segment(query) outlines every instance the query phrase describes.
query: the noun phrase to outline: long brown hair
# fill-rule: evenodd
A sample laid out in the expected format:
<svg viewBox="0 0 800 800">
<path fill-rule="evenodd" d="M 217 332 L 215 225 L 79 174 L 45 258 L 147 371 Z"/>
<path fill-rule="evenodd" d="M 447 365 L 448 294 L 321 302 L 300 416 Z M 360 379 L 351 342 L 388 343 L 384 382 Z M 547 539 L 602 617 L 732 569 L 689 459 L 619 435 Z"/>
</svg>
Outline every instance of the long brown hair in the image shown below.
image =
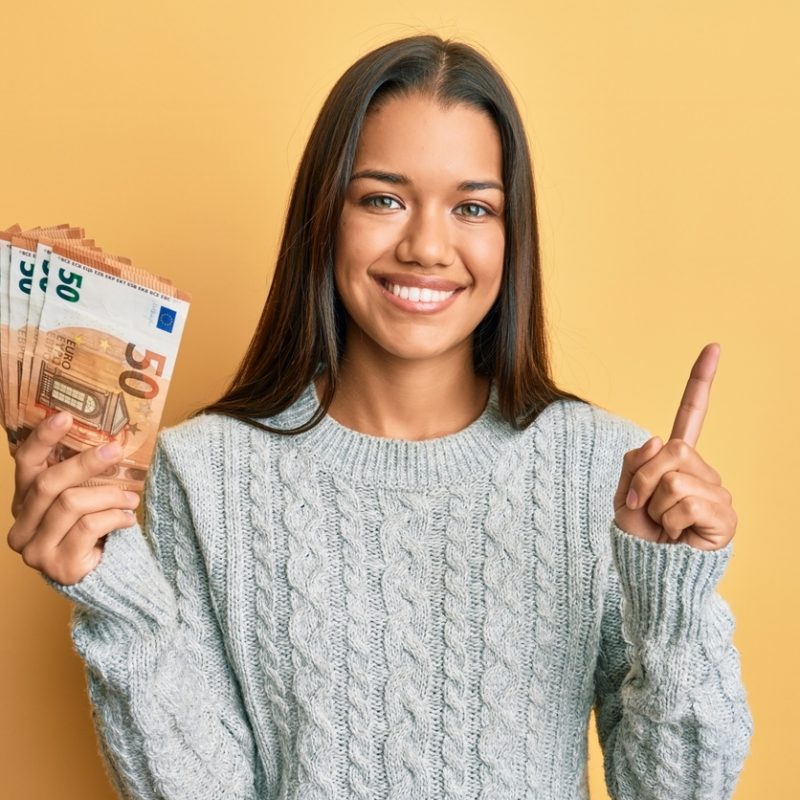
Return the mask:
<svg viewBox="0 0 800 800">
<path fill-rule="evenodd" d="M 425 34 L 398 40 L 380 47 L 360 58 L 342 75 L 329 94 L 317 118 L 301 160 L 290 201 L 273 279 L 256 331 L 231 384 L 219 400 L 193 413 L 222 413 L 273 433 L 298 434 L 321 422 L 329 408 L 337 386 L 339 360 L 345 344 L 346 311 L 335 288 L 333 269 L 337 228 L 363 122 L 368 111 L 390 97 L 417 92 L 430 95 L 445 107 L 463 102 L 492 117 L 501 137 L 506 202 L 504 216 L 506 241 L 502 281 L 498 298 L 472 336 L 475 373 L 495 379 L 501 415 L 516 429 L 525 429 L 550 402 L 559 398 L 590 402 L 557 387 L 551 375 L 544 312 L 538 233 L 531 160 L 524 127 L 512 95 L 496 68 L 470 45 Z M 273 428 L 259 421 L 289 408 L 322 370 L 327 370 L 326 389 L 315 414 L 302 426 L 292 429 Z"/>
</svg>

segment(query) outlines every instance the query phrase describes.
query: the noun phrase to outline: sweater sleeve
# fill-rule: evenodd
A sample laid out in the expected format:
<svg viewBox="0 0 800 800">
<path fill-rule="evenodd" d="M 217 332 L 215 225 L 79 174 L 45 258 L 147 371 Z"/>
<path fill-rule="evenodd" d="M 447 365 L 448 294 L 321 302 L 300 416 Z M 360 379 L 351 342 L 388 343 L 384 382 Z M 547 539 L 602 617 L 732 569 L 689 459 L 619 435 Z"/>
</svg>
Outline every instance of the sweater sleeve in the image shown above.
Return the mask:
<svg viewBox="0 0 800 800">
<path fill-rule="evenodd" d="M 122 797 L 149 800 L 236 798 L 241 800 L 265 796 L 263 774 L 237 682 L 228 662 L 219 626 L 213 612 L 204 565 L 193 530 L 187 500 L 169 464 L 159 436 L 145 491 L 145 538 L 139 525 L 110 533 L 99 565 L 78 583 L 64 586 L 45 578 L 52 587 L 75 602 L 72 624 L 73 645 L 84 661 L 94 724 L 111 778 Z"/>
<path fill-rule="evenodd" d="M 718 551 L 702 551 L 684 543 L 654 543 L 632 535 L 619 528 L 612 519 L 610 524 L 611 552 L 595 678 L 595 705 L 598 734 L 603 753 L 607 788 L 613 800 L 679 800 L 683 798 L 730 799 L 747 753 L 752 732 L 752 721 L 741 679 L 739 655 L 732 641 L 734 622 L 730 609 L 715 589 L 732 553 L 733 542 Z"/>
</svg>

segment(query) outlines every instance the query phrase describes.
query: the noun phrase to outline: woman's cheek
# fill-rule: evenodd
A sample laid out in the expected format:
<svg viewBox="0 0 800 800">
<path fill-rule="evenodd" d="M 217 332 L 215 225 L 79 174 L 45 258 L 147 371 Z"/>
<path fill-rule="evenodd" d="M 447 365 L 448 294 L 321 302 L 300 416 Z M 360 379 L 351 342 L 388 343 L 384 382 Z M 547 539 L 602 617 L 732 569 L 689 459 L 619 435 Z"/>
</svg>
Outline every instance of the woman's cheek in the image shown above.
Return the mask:
<svg viewBox="0 0 800 800">
<path fill-rule="evenodd" d="M 503 266 L 505 242 L 505 237 L 502 229 L 498 230 L 489 230 L 483 235 L 479 237 L 471 237 L 462 243 L 462 251 L 467 266 L 477 281 L 481 279 L 488 282 L 493 282 L 501 278 Z"/>
<path fill-rule="evenodd" d="M 364 218 L 360 219 L 355 218 L 343 222 L 340 226 L 336 252 L 341 254 L 341 260 L 352 268 L 365 270 L 375 262 L 377 258 L 390 249 L 393 239 L 393 226 L 387 224 L 385 220 L 372 220 Z"/>
</svg>

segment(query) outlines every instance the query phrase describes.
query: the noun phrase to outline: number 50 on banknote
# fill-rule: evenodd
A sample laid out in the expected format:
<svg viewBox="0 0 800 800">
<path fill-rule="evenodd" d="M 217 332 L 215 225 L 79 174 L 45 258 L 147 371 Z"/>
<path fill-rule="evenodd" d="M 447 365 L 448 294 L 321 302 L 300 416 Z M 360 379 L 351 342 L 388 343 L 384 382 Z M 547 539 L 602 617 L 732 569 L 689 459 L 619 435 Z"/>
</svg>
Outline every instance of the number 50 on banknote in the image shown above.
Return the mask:
<svg viewBox="0 0 800 800">
<path fill-rule="evenodd" d="M 17 392 L 5 391 L 6 419 L 17 425 L 8 429 L 9 445 L 12 452 L 45 417 L 66 409 L 75 421 L 50 458 L 53 463 L 104 442 L 115 441 L 123 447 L 123 459 L 93 482 L 117 484 L 132 491 L 142 491 L 189 307 L 189 297 L 161 278 L 64 241 L 53 240 L 48 248 L 49 259 L 40 263 L 40 273 L 24 284 L 43 293 L 38 299 L 41 308 L 26 320 L 25 330 L 9 330 L 9 338 L 17 343 L 15 357 L 9 359 L 8 370 L 16 373 Z M 12 252 L 8 291 L 14 292 L 14 267 L 19 261 Z M 16 398 L 16 407 L 9 415 L 8 403 Z"/>
</svg>

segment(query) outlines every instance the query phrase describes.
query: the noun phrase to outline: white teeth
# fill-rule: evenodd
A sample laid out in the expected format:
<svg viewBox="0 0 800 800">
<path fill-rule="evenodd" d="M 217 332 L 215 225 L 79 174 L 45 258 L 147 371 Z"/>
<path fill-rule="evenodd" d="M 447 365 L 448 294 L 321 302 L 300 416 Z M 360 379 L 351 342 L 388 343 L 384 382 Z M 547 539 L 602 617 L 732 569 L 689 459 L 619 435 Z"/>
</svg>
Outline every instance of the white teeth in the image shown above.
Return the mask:
<svg viewBox="0 0 800 800">
<path fill-rule="evenodd" d="M 388 291 L 401 298 L 413 302 L 441 302 L 454 294 L 454 290 L 448 291 L 439 291 L 426 288 L 402 286 L 395 284 L 391 284 L 387 282 L 385 285 Z"/>
</svg>

